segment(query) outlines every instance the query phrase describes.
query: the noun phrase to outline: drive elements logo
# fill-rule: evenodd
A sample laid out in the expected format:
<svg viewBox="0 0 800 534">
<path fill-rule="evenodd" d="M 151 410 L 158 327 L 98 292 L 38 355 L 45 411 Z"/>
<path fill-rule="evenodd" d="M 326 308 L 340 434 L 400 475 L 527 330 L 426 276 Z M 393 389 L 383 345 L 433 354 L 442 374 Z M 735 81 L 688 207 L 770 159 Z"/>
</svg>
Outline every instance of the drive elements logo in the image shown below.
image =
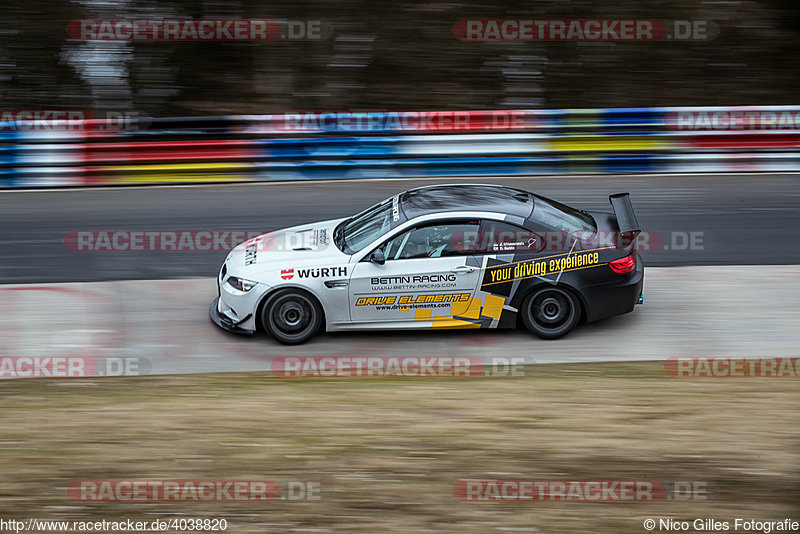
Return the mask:
<svg viewBox="0 0 800 534">
<path fill-rule="evenodd" d="M 446 294 L 414 295 L 361 297 L 356 300 L 356 306 L 366 306 L 399 305 L 406 305 L 430 303 L 467 302 L 470 298 L 470 293 L 459 293 L 457 294 Z"/>
</svg>

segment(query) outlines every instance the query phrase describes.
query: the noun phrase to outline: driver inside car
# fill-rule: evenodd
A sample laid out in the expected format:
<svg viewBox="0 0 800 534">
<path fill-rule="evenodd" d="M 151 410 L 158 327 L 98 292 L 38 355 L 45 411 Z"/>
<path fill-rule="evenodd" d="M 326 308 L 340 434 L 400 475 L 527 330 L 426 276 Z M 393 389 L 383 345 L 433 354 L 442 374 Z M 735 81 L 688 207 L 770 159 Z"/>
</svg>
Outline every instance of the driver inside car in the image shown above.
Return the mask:
<svg viewBox="0 0 800 534">
<path fill-rule="evenodd" d="M 431 227 L 416 228 L 396 238 L 388 244 L 386 251 L 387 259 L 435 258 L 462 253 L 450 240 L 453 226 L 429 226 Z"/>
</svg>

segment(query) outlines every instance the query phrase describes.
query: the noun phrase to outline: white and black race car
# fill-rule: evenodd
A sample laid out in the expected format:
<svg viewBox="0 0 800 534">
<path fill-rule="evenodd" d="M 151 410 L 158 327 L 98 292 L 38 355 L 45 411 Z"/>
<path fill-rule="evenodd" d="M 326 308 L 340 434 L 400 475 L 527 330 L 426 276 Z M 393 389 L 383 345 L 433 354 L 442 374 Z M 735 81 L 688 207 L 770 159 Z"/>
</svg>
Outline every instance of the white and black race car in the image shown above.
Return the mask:
<svg viewBox="0 0 800 534">
<path fill-rule="evenodd" d="M 614 213 L 586 212 L 529 192 L 504 186 L 468 184 L 426 186 L 400 193 L 352 217 L 302 225 L 258 236 L 236 247 L 226 258 L 217 278 L 219 297 L 210 304 L 210 319 L 227 331 L 252 334 L 260 327 L 282 344 L 302 343 L 319 332 L 365 329 L 511 328 L 521 325 L 546 340 L 561 337 L 583 320 L 589 322 L 632 311 L 642 300 L 644 266 L 634 246 L 639 227 L 627 193 L 609 196 Z"/>
</svg>

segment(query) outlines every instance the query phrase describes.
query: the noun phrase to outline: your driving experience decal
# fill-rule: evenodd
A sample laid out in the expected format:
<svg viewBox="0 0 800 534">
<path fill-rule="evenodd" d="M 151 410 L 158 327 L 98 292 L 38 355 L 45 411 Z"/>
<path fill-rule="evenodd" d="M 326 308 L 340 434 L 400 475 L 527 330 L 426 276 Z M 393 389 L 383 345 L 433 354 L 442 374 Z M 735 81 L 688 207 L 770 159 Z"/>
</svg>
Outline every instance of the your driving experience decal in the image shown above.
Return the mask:
<svg viewBox="0 0 800 534">
<path fill-rule="evenodd" d="M 600 263 L 600 254 L 596 251 L 588 251 L 575 254 L 567 253 L 538 258 L 507 262 L 501 262 L 489 257 L 485 271 L 481 289 L 512 281 L 545 276 L 580 269 L 605 265 L 605 263 Z"/>
</svg>

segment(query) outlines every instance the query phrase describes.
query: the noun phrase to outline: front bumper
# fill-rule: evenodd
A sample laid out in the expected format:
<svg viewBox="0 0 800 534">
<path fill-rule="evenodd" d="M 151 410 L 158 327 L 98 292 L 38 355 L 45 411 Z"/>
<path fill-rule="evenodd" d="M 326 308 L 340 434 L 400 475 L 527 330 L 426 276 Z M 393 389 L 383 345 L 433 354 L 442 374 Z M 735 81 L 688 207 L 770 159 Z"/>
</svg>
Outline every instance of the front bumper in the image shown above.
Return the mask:
<svg viewBox="0 0 800 534">
<path fill-rule="evenodd" d="M 227 331 L 239 334 L 254 334 L 257 328 L 254 317 L 256 309 L 261 297 L 268 288 L 266 285 L 260 284 L 246 292 L 238 290 L 227 283 L 230 276 L 228 265 L 229 257 L 222 266 L 216 280 L 218 297 L 209 306 L 209 316 L 214 323 Z"/>
<path fill-rule="evenodd" d="M 235 324 L 232 319 L 220 313 L 218 309 L 220 298 L 218 297 L 210 303 L 209 313 L 210 319 L 219 327 L 229 332 L 247 335 L 252 335 L 255 331 L 244 329 L 238 326 L 251 318 L 251 315 L 246 316 L 243 320 Z"/>
</svg>

